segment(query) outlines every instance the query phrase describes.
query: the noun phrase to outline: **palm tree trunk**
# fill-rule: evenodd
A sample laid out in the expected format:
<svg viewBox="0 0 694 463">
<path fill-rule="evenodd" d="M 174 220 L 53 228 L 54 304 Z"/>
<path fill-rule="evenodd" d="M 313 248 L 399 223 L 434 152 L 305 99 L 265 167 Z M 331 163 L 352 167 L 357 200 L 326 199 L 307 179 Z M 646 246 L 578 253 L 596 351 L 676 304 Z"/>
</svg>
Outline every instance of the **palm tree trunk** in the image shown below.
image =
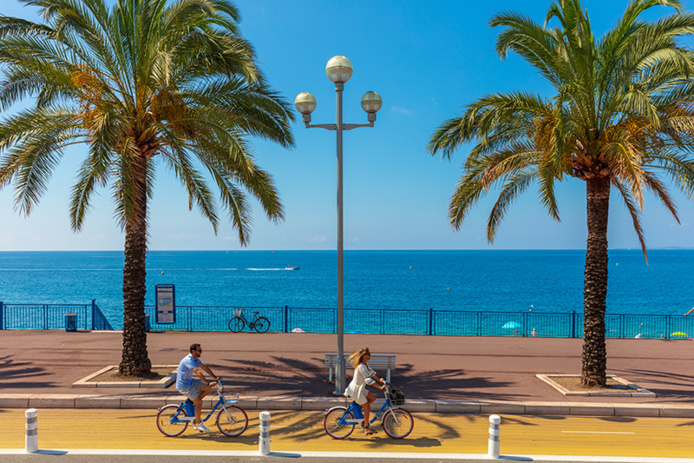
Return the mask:
<svg viewBox="0 0 694 463">
<path fill-rule="evenodd" d="M 123 323 L 123 345 L 122 358 L 119 368 L 121 374 L 128 376 L 148 376 L 151 372 L 151 363 L 148 357 L 146 342 L 145 315 L 146 274 L 147 232 L 146 210 L 147 206 L 147 190 L 146 186 L 147 172 L 147 158 L 139 157 L 134 168 L 134 197 L 135 209 L 132 214 L 127 220 L 124 252 L 123 289 L 124 308 Z"/>
<path fill-rule="evenodd" d="M 607 228 L 609 212 L 610 178 L 593 178 L 586 180 L 587 196 L 587 220 L 588 234 L 585 267 L 584 296 L 584 337 L 581 382 L 582 386 L 606 386 L 606 370 L 607 356 L 605 338 L 605 318 L 608 275 L 608 255 Z"/>
</svg>

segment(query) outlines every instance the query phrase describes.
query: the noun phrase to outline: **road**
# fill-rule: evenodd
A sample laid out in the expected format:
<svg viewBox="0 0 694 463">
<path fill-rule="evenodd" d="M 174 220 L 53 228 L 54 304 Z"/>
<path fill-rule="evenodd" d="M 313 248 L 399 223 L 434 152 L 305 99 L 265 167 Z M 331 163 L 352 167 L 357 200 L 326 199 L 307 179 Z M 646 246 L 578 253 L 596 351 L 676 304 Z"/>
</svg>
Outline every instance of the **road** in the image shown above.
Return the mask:
<svg viewBox="0 0 694 463">
<path fill-rule="evenodd" d="M 210 425 L 212 432 L 200 433 L 189 428 L 181 437 L 167 438 L 158 432 L 155 421 L 156 411 L 148 410 L 41 409 L 38 416 L 39 446 L 43 453 L 62 454 L 61 461 L 79 462 L 90 460 L 79 453 L 111 453 L 113 458 L 104 461 L 135 463 L 139 461 L 169 461 L 164 457 L 154 457 L 163 454 L 174 454 L 186 461 L 186 454 L 196 461 L 195 456 L 237 456 L 240 461 L 252 461 L 251 457 L 258 449 L 258 412 L 249 411 L 250 427 L 240 438 L 227 438 Z M 568 455 L 614 457 L 647 458 L 659 461 L 665 458 L 694 459 L 694 419 L 604 417 L 502 416 L 501 431 L 501 453 L 505 456 L 544 455 L 555 456 L 559 460 Z M 365 457 L 361 452 L 379 456 L 379 461 L 399 461 L 410 456 L 444 461 L 464 455 L 487 455 L 489 421 L 487 416 L 416 413 L 413 433 L 407 438 L 399 441 L 388 438 L 382 430 L 377 436 L 367 438 L 357 430 L 351 437 L 342 441 L 330 439 L 322 428 L 322 412 L 305 412 L 271 411 L 271 450 L 285 456 L 288 462 L 299 456 L 309 460 L 324 460 L 328 452 L 347 461 L 353 456 Z M 24 449 L 24 410 L 0 409 L 0 453 L 4 462 L 24 461 L 32 455 L 15 455 L 10 460 L 8 455 L 20 453 L 1 449 Z M 149 455 L 146 459 L 128 457 L 122 453 Z M 81 449 L 67 452 L 72 459 L 65 459 L 65 449 Z M 285 460 L 279 454 L 275 461 Z M 619 460 L 609 457 L 610 462 Z"/>
</svg>

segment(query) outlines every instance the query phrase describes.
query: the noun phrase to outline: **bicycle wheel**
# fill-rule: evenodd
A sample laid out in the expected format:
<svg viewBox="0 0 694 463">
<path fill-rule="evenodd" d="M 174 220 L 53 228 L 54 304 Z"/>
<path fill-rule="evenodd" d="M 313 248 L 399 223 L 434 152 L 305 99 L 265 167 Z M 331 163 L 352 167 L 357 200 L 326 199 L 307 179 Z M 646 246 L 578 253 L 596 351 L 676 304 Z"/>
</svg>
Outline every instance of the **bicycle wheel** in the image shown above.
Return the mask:
<svg viewBox="0 0 694 463">
<path fill-rule="evenodd" d="M 217 415 L 216 422 L 218 428 L 220 432 L 229 437 L 236 437 L 242 434 L 247 429 L 248 423 L 247 415 L 244 410 L 239 407 L 231 405 L 225 405 L 226 411 L 222 408 Z"/>
<path fill-rule="evenodd" d="M 236 333 L 242 331 L 244 328 L 245 324 L 244 320 L 240 317 L 233 317 L 229 322 L 228 326 L 231 331 Z"/>
<path fill-rule="evenodd" d="M 398 408 L 388 411 L 384 417 L 382 422 L 384 430 L 389 437 L 396 439 L 401 439 L 409 435 L 413 429 L 414 421 L 412 415 L 406 410 Z"/>
<path fill-rule="evenodd" d="M 353 419 L 353 413 L 347 413 L 347 407 L 335 407 L 326 413 L 324 420 L 324 428 L 327 434 L 336 439 L 343 439 L 349 436 L 353 432 L 355 425 L 351 424 L 347 424 L 341 425 L 340 422 L 343 416 L 347 419 Z"/>
<path fill-rule="evenodd" d="M 187 416 L 183 408 L 178 414 L 179 405 L 170 404 L 161 408 L 156 417 L 157 422 L 157 426 L 161 433 L 169 437 L 176 437 L 182 434 L 186 429 L 188 425 L 188 421 L 182 422 L 172 422 L 174 417 L 183 418 Z"/>
<path fill-rule="evenodd" d="M 259 333 L 263 333 L 267 332 L 270 326 L 270 323 L 268 319 L 264 317 L 258 317 L 254 322 L 254 329 Z"/>
</svg>

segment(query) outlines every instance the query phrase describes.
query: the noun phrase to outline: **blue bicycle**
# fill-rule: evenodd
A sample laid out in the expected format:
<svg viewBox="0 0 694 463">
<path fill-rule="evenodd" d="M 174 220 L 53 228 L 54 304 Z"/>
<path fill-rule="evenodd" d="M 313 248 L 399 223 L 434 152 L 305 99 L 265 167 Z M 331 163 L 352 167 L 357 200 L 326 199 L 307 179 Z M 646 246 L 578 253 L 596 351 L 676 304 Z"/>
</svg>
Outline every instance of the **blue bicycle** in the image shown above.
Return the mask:
<svg viewBox="0 0 694 463">
<path fill-rule="evenodd" d="M 407 437 L 413 429 L 414 420 L 410 412 L 402 408 L 392 408 L 392 405 L 403 405 L 405 398 L 401 390 L 396 388 L 391 389 L 389 382 L 384 382 L 385 388 L 384 393 L 386 401 L 370 422 L 372 425 L 383 413 L 382 424 L 383 429 L 388 436 L 395 439 L 401 439 Z M 327 434 L 336 439 L 344 439 L 352 433 L 356 425 L 363 426 L 364 417 L 361 406 L 353 401 L 349 408 L 342 406 L 332 407 L 325 412 L 324 427 Z"/>
<path fill-rule="evenodd" d="M 216 417 L 216 424 L 220 432 L 229 437 L 235 437 L 239 436 L 247 429 L 248 423 L 248 418 L 244 410 L 235 404 L 238 402 L 238 393 L 234 399 L 225 399 L 223 392 L 223 386 L 220 378 L 216 378 L 219 399 L 207 416 L 201 422 L 206 422 L 221 405 L 221 408 Z M 192 401 L 186 398 L 186 401 L 179 405 L 172 404 L 160 408 L 157 417 L 157 427 L 163 434 L 169 437 L 176 437 L 182 434 L 186 429 L 189 423 L 195 422 L 195 407 Z"/>
</svg>

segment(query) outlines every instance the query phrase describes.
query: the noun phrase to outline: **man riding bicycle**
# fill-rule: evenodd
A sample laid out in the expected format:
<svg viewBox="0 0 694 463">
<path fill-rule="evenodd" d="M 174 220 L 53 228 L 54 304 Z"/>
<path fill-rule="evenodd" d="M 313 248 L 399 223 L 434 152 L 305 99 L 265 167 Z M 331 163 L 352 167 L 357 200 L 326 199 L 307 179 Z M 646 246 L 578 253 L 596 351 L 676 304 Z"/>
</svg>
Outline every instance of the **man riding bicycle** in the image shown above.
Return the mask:
<svg viewBox="0 0 694 463">
<path fill-rule="evenodd" d="M 176 389 L 191 400 L 195 406 L 195 414 L 194 429 L 202 432 L 210 430 L 204 424 L 201 419 L 202 400 L 212 389 L 212 387 L 216 385 L 215 381 L 208 382 L 206 378 L 200 369 L 204 370 L 208 374 L 213 378 L 217 378 L 210 368 L 201 361 L 200 358 L 202 351 L 200 344 L 195 343 L 190 346 L 190 353 L 181 360 L 178 367 L 176 385 Z M 193 378 L 194 372 L 199 379 Z"/>
</svg>

